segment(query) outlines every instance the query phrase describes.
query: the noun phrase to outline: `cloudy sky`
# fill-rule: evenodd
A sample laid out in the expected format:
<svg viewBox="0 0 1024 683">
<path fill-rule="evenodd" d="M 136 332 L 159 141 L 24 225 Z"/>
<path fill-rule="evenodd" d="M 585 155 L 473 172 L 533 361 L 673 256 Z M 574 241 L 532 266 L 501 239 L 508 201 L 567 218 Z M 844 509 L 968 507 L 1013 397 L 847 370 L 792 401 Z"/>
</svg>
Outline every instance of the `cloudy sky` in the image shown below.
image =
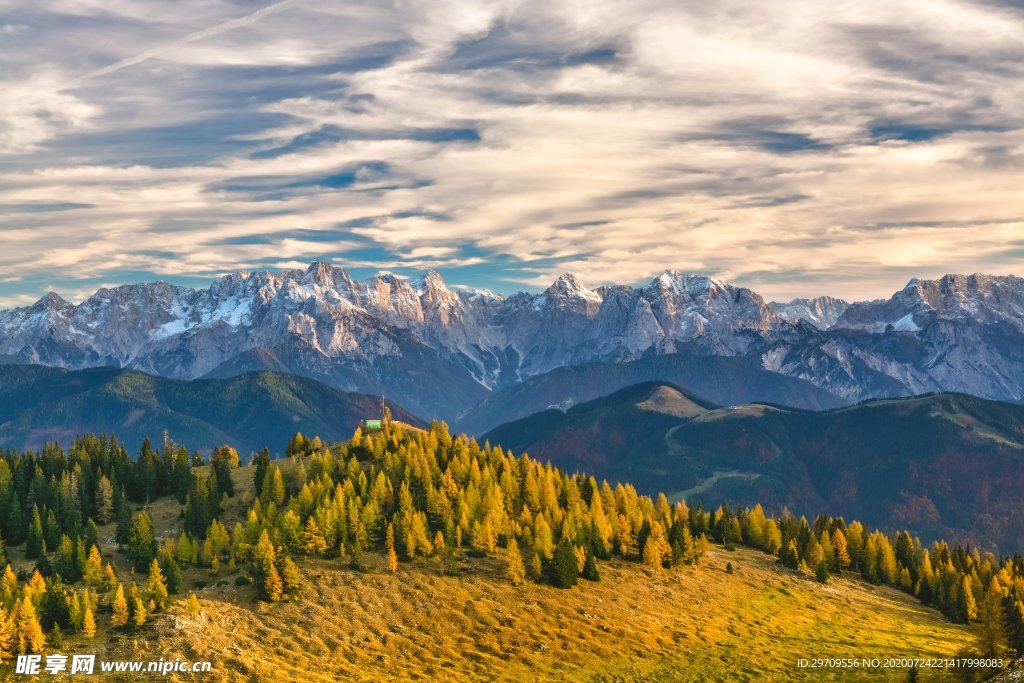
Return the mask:
<svg viewBox="0 0 1024 683">
<path fill-rule="evenodd" d="M 51 287 L 75 301 L 102 284 L 161 279 L 199 285 L 228 270 L 296 267 L 324 258 L 358 275 L 438 269 L 449 282 L 508 292 L 547 286 L 559 272 L 572 271 L 588 284 L 641 282 L 669 267 L 713 275 L 777 299 L 824 294 L 856 299 L 889 295 L 911 277 L 964 272 L 1024 273 L 1024 2 L 782 0 L 562 0 L 372 0 L 287 0 L 275 4 L 233 0 L 0 0 L 0 306 L 31 303 Z"/>
</svg>

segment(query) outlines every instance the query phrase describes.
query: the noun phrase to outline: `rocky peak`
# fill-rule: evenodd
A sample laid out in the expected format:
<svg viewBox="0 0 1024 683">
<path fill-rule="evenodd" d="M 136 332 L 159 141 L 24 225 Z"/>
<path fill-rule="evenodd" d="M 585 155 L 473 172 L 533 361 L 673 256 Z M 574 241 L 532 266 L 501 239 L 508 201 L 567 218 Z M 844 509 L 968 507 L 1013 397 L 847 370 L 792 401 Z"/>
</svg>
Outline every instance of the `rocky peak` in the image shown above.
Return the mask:
<svg viewBox="0 0 1024 683">
<path fill-rule="evenodd" d="M 46 295 L 39 299 L 36 303 L 31 306 L 31 310 L 38 311 L 46 310 L 55 312 L 60 311 L 65 311 L 69 309 L 74 309 L 74 305 L 69 302 L 53 291 L 48 291 Z"/>
<path fill-rule="evenodd" d="M 849 305 L 847 301 L 827 296 L 822 296 L 811 299 L 800 298 L 784 303 L 773 302 L 769 304 L 773 311 L 781 318 L 789 322 L 795 322 L 803 320 L 822 330 L 831 328 L 845 311 Z"/>
<path fill-rule="evenodd" d="M 555 281 L 545 292 L 548 298 L 559 300 L 578 298 L 594 301 L 600 301 L 600 295 L 595 291 L 585 288 L 576 276 L 570 273 L 562 273 Z"/>
</svg>

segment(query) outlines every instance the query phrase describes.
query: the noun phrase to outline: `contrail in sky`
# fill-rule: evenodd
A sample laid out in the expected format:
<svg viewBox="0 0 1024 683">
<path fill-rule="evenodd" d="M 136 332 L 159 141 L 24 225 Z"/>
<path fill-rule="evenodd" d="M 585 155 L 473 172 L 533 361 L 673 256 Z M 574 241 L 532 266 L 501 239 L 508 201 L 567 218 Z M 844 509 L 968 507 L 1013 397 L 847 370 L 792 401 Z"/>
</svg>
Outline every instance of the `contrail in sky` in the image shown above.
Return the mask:
<svg viewBox="0 0 1024 683">
<path fill-rule="evenodd" d="M 165 52 L 194 42 L 248 25 L 293 3 L 296 0 L 284 0 L 268 6 L 242 17 L 235 19 L 192 33 L 177 41 L 145 51 L 134 56 L 129 57 L 95 71 L 74 82 L 70 87 L 75 87 L 88 81 L 146 61 Z"/>
</svg>

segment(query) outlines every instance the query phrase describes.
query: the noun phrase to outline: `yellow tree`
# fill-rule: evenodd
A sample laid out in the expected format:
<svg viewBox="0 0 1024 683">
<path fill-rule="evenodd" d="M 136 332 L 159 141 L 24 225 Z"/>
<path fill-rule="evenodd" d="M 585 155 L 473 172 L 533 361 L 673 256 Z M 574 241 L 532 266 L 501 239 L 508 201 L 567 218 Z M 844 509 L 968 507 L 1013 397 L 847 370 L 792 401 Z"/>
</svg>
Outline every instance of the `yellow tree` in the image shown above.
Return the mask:
<svg viewBox="0 0 1024 683">
<path fill-rule="evenodd" d="M 978 606 L 977 614 L 978 622 L 975 627 L 975 634 L 980 654 L 987 658 L 1000 658 L 1007 647 L 1006 639 L 1003 628 L 1003 593 L 997 580 L 993 577 Z"/>
<path fill-rule="evenodd" d="M 18 605 L 14 620 L 16 635 L 16 650 L 20 653 L 31 654 L 40 653 L 45 646 L 45 636 L 37 616 L 36 610 L 29 596 L 27 594 Z"/>
<path fill-rule="evenodd" d="M 514 538 L 510 539 L 506 550 L 507 560 L 506 575 L 514 586 L 519 586 L 524 582 L 526 575 L 525 568 L 519 548 L 518 544 Z"/>
<path fill-rule="evenodd" d="M 128 624 L 130 617 L 129 609 L 122 584 L 118 583 L 114 599 L 112 603 L 112 611 L 111 624 L 115 627 L 122 627 Z"/>
<path fill-rule="evenodd" d="M 316 521 L 313 516 L 310 516 L 306 523 L 304 531 L 305 537 L 305 550 L 307 554 L 314 555 L 322 555 L 326 550 L 328 546 L 327 542 Z"/>
<path fill-rule="evenodd" d="M 644 544 L 642 556 L 644 563 L 651 567 L 662 568 L 667 559 L 671 557 L 671 548 L 668 543 L 666 538 L 664 529 L 659 521 L 652 521 L 650 533 Z"/>
<path fill-rule="evenodd" d="M 146 586 L 146 595 L 149 601 L 151 611 L 158 611 L 164 609 L 167 605 L 169 598 L 167 586 L 157 559 L 153 559 L 150 565 L 149 574 Z"/>
<path fill-rule="evenodd" d="M 847 540 L 841 529 L 836 528 L 832 534 L 831 541 L 834 555 L 833 560 L 835 564 L 834 569 L 844 569 L 849 567 L 851 560 L 848 549 Z"/>
<path fill-rule="evenodd" d="M 9 617 L 7 611 L 3 605 L 0 605 L 0 661 L 7 659 L 13 654 L 13 625 L 11 617 Z"/>
<path fill-rule="evenodd" d="M 386 529 L 386 536 L 385 541 L 387 552 L 387 567 L 389 572 L 395 572 L 398 567 L 398 558 L 395 550 L 394 529 L 393 524 L 389 523 Z"/>
<path fill-rule="evenodd" d="M 83 577 L 87 585 L 96 587 L 102 584 L 104 577 L 104 572 L 101 555 L 97 546 L 93 545 L 90 550 L 84 572 Z"/>
<path fill-rule="evenodd" d="M 91 607 L 87 606 L 85 609 L 83 620 L 82 631 L 83 636 L 87 639 L 93 638 L 96 634 L 96 625 L 94 615 Z"/>
</svg>

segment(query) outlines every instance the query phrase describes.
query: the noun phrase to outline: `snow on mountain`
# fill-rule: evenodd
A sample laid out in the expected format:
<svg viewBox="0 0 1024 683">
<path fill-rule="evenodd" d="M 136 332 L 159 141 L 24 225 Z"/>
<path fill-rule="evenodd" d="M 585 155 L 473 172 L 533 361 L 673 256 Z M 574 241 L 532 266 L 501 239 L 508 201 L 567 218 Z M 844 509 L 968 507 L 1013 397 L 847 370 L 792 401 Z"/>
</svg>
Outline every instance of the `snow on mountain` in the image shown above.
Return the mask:
<svg viewBox="0 0 1024 683">
<path fill-rule="evenodd" d="M 400 394 L 409 408 L 425 416 L 457 414 L 490 392 L 561 367 L 600 361 L 625 362 L 671 352 L 757 357 L 766 369 L 805 379 L 848 400 L 939 390 L 960 390 L 994 398 L 1021 400 L 1024 394 L 1024 280 L 1015 277 L 949 276 L 933 281 L 913 281 L 889 300 L 851 304 L 826 297 L 769 305 L 755 292 L 705 277 L 669 270 L 641 287 L 612 285 L 589 290 L 572 274 L 563 274 L 543 293 L 502 296 L 484 291 L 450 287 L 433 270 L 412 281 L 386 274 L 356 281 L 343 269 L 319 262 L 302 271 L 233 273 L 199 291 L 158 282 L 101 289 L 76 307 L 53 292 L 31 306 L 0 312 L 0 356 L 22 362 L 76 368 L 110 365 L 134 368 L 173 378 L 224 376 L 257 369 L 284 370 L 326 381 L 345 390 Z"/>
<path fill-rule="evenodd" d="M 802 319 L 820 329 L 825 330 L 833 326 L 849 305 L 846 301 L 827 296 L 823 296 L 811 299 L 799 298 L 786 303 L 773 302 L 768 305 L 785 321 L 795 322 Z"/>
</svg>

